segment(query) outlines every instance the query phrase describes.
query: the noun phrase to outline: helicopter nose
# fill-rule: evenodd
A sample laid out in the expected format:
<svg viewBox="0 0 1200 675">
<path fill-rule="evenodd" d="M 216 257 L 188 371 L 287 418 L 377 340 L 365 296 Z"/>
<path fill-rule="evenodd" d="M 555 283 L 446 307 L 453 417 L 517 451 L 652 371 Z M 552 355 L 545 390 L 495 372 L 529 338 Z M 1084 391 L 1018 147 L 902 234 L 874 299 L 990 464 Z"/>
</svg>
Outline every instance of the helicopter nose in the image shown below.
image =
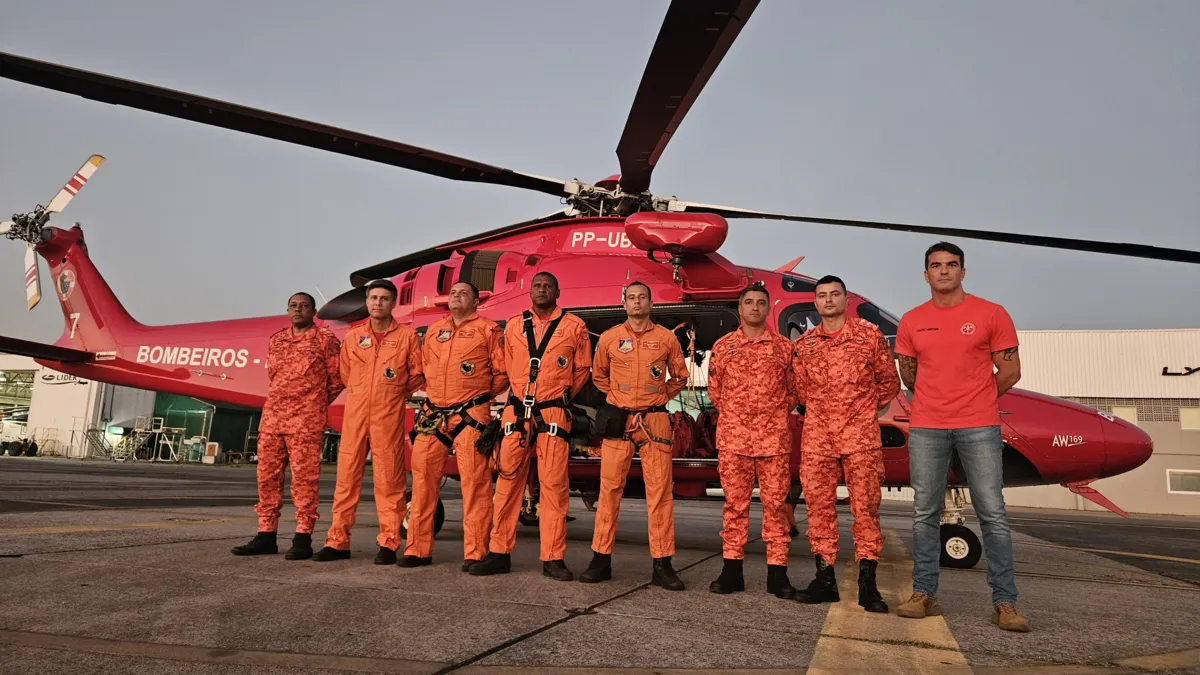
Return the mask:
<svg viewBox="0 0 1200 675">
<path fill-rule="evenodd" d="M 1114 418 L 1112 422 L 1103 424 L 1106 453 L 1102 477 L 1115 476 L 1132 470 L 1142 465 L 1151 457 L 1153 450 L 1153 441 L 1147 433 L 1135 425 L 1119 418 Z"/>
</svg>

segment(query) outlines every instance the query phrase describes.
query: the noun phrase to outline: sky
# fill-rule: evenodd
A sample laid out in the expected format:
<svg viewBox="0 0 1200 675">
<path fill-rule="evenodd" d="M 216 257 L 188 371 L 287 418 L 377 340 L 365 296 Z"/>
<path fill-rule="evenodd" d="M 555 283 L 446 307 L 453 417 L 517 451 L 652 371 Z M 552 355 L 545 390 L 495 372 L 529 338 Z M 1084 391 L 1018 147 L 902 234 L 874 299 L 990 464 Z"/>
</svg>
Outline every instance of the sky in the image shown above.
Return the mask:
<svg viewBox="0 0 1200 675">
<path fill-rule="evenodd" d="M 653 177 L 652 192 L 691 201 L 822 217 L 909 222 L 1200 249 L 1200 3 L 1190 0 L 853 1 L 767 0 L 758 7 L 665 151 Z M 542 176 L 593 181 L 618 172 L 615 148 L 667 5 L 666 0 L 365 2 L 124 0 L 110 4 L 40 0 L 0 5 L 0 50 L 127 78 L 342 127 Z M 82 223 L 93 259 L 133 317 L 150 325 L 282 314 L 289 294 L 301 289 L 330 298 L 347 289 L 353 269 L 561 208 L 556 198 L 530 191 L 459 182 L 0 80 L 0 214 L 24 212 L 49 199 L 91 153 L 108 160 L 54 224 Z M 1200 266 L 960 239 L 966 254 L 966 290 L 1005 305 L 1019 329 L 1200 328 Z M 804 254 L 798 273 L 838 275 L 854 290 L 898 315 L 930 297 L 920 272 L 928 235 L 736 219 L 721 253 L 737 263 L 772 269 Z M 43 302 L 27 313 L 22 287 L 23 245 L 0 242 L 0 334 L 41 341 L 56 340 L 64 324 L 43 264 Z"/>
</svg>

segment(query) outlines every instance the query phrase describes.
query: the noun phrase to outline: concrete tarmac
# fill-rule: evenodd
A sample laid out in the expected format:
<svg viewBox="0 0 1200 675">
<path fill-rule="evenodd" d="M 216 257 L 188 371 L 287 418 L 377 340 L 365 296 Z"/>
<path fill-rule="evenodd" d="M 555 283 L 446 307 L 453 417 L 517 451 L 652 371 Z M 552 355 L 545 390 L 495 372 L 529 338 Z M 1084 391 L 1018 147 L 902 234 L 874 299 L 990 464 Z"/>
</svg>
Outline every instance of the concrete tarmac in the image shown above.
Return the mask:
<svg viewBox="0 0 1200 675">
<path fill-rule="evenodd" d="M 0 468 L 0 669 L 4 673 L 496 673 L 873 672 L 1200 673 L 1200 525 L 1191 519 L 1011 509 L 1020 608 L 1034 626 L 1030 634 L 1007 633 L 991 624 L 985 561 L 970 570 L 942 569 L 939 596 L 946 614 L 921 620 L 901 619 L 894 610 L 911 592 L 911 512 L 901 504 L 884 502 L 885 545 L 878 578 L 891 614 L 867 614 L 858 606 L 849 514 L 841 511 L 840 604 L 807 606 L 765 593 L 766 570 L 757 503 L 752 508 L 744 593 L 714 595 L 707 588 L 721 571 L 720 502 L 676 502 L 676 568 L 689 588 L 677 594 L 651 586 L 644 500 L 623 503 L 611 581 L 599 584 L 557 582 L 541 576 L 536 528 L 519 527 L 512 574 L 476 578 L 461 572 L 461 511 L 454 480 L 442 489 L 448 519 L 436 540 L 433 566 L 413 569 L 374 565 L 376 522 L 368 488 L 360 505 L 350 560 L 325 563 L 284 560 L 294 520 L 285 500 L 278 555 L 240 558 L 228 553 L 256 531 L 254 466 L 184 466 L 2 457 Z M 573 498 L 566 563 L 577 575 L 589 562 L 593 514 Z M 801 504 L 789 571 L 793 586 L 806 586 L 813 573 Z M 326 466 L 316 541 L 319 548 L 328 520 L 334 473 Z"/>
</svg>

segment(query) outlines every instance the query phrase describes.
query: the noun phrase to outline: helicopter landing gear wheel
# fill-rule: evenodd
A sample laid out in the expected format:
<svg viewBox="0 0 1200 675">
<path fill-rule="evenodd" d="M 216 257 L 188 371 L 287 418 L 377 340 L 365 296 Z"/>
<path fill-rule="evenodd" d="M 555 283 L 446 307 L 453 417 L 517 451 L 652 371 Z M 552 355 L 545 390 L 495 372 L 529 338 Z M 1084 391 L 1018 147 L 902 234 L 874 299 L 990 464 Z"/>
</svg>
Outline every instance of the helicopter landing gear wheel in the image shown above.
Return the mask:
<svg viewBox="0 0 1200 675">
<path fill-rule="evenodd" d="M 982 555 L 982 545 L 976 534 L 964 525 L 952 524 L 943 524 L 940 529 L 941 537 L 941 546 L 940 565 L 944 567 L 962 569 L 972 568 L 978 563 Z"/>
<path fill-rule="evenodd" d="M 445 520 L 445 507 L 440 497 L 437 501 L 434 517 L 433 534 L 435 538 L 443 527 Z M 401 522 L 400 533 L 401 538 L 407 540 L 407 527 L 411 510 L 406 507 L 404 519 Z M 411 491 L 406 494 L 406 504 L 411 504 Z"/>
</svg>

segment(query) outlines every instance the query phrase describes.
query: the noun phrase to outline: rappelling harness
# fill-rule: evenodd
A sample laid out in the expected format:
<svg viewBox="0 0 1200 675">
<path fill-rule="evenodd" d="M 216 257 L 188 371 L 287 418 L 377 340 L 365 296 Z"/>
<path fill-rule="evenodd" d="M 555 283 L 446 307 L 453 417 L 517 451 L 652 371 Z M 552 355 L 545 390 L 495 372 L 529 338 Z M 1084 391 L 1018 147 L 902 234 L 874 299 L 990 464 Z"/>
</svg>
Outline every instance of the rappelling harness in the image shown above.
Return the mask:
<svg viewBox="0 0 1200 675">
<path fill-rule="evenodd" d="M 437 440 L 448 448 L 452 448 L 455 439 L 468 426 L 484 433 L 488 426 L 476 420 L 467 412 L 471 409 L 489 402 L 494 396 L 489 393 L 483 393 L 467 401 L 443 407 L 433 405 L 426 397 L 422 410 L 418 412 L 414 421 L 414 432 L 421 434 L 432 434 Z M 456 415 L 460 417 L 460 422 L 451 429 L 449 426 L 450 419 Z"/>
<path fill-rule="evenodd" d="M 541 360 L 558 325 L 566 315 L 565 311 L 549 323 L 539 344 L 536 339 L 532 312 L 526 309 L 522 314 L 524 332 L 526 337 L 529 356 L 529 379 L 522 398 L 518 398 L 511 392 L 507 404 L 512 407 L 516 416 L 516 421 L 504 425 L 503 432 L 506 437 L 514 433 L 522 434 L 526 450 L 532 447 L 537 435 L 544 433 L 557 437 L 565 435 L 556 423 L 547 423 L 542 416 L 542 411 L 552 408 L 562 408 L 568 420 L 572 420 L 570 392 L 570 387 L 566 388 L 561 397 L 540 402 L 536 401 L 536 385 L 541 366 Z M 532 432 L 528 429 L 532 425 Z"/>
</svg>

